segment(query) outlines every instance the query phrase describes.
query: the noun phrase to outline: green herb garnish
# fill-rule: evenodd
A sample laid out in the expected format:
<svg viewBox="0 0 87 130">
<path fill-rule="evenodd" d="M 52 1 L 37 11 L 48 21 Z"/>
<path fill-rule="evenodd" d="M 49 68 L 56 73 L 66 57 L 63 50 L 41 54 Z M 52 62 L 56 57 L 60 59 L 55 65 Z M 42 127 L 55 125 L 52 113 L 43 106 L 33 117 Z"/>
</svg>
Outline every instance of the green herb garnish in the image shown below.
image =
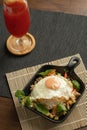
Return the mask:
<svg viewBox="0 0 87 130">
<path fill-rule="evenodd" d="M 67 111 L 67 110 L 64 104 L 58 104 L 57 107 L 56 112 L 57 110 L 57 113 L 63 112 Z"/>
<path fill-rule="evenodd" d="M 35 103 L 34 106 L 35 104 L 35 109 L 45 115 L 48 115 L 49 114 L 49 110 L 43 105 L 39 103 Z"/>
<path fill-rule="evenodd" d="M 30 97 L 29 96 L 25 96 L 25 94 L 23 90 L 17 90 L 15 94 L 15 96 L 19 98 L 22 106 L 24 107 L 25 106 L 29 107 L 31 103 Z"/>
<path fill-rule="evenodd" d="M 15 94 L 15 96 L 19 98 L 19 99 L 23 99 L 25 96 L 25 94 L 23 90 L 17 90 Z"/>
<path fill-rule="evenodd" d="M 76 80 L 72 80 L 73 87 L 78 91 L 80 90 L 80 83 Z"/>
<path fill-rule="evenodd" d="M 29 96 L 25 96 L 27 97 L 24 97 L 21 101 L 22 106 L 24 107 L 25 106 L 29 107 L 31 103 L 30 97 Z"/>
<path fill-rule="evenodd" d="M 43 76 L 47 76 L 52 70 L 53 69 L 49 69 L 43 72 L 40 72 L 39 75 Z"/>
</svg>

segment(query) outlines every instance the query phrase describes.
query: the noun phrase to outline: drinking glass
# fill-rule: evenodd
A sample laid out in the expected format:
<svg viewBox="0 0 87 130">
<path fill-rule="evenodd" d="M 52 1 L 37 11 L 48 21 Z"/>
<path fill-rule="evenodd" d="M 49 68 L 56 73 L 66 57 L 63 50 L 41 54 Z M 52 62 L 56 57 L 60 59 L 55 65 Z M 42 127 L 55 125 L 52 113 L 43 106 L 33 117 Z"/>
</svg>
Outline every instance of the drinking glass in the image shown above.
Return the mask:
<svg viewBox="0 0 87 130">
<path fill-rule="evenodd" d="M 3 11 L 5 23 L 8 31 L 11 35 L 10 36 L 7 40 L 6 45 L 9 51 L 14 54 L 19 55 L 23 55 L 28 53 L 32 51 L 35 46 L 35 40 L 33 36 L 29 33 L 28 32 L 28 31 L 30 27 L 30 14 L 27 0 L 3 0 Z"/>
</svg>

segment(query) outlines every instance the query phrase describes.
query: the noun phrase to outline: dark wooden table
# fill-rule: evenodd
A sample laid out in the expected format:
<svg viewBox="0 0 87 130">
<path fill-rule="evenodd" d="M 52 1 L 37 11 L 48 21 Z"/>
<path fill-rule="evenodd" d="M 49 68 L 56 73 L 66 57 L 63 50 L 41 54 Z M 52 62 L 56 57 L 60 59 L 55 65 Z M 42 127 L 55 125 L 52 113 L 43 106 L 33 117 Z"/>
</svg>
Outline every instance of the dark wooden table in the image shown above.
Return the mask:
<svg viewBox="0 0 87 130">
<path fill-rule="evenodd" d="M 29 7 L 33 9 L 47 10 L 51 11 L 55 11 L 69 13 L 74 14 L 83 15 L 87 16 L 87 0 L 28 0 L 29 4 Z M 14 105 L 13 100 L 10 98 L 0 97 L 0 130 L 21 130 L 21 128 L 18 118 Z M 87 127 L 83 128 L 78 129 L 80 130 L 86 130 L 87 128 Z M 0 0 L 1 5 L 2 3 L 2 1 L 4 0 Z"/>
</svg>

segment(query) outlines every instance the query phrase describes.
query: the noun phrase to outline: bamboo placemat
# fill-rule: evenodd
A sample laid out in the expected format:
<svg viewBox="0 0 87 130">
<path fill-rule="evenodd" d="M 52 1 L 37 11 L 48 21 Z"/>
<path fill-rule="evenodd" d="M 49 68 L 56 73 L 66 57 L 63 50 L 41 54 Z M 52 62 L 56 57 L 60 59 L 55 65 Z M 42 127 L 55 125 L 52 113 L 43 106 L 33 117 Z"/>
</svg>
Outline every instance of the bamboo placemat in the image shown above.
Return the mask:
<svg viewBox="0 0 87 130">
<path fill-rule="evenodd" d="M 17 89 L 23 89 L 24 87 L 30 79 L 34 74 L 43 64 L 41 64 L 36 66 L 30 67 L 28 67 L 14 72 L 8 73 L 6 75 L 9 86 L 13 99 L 17 112 L 22 129 L 23 130 L 71 130 L 75 129 L 80 128 L 87 125 L 86 114 L 87 114 L 86 107 L 86 102 L 87 104 L 86 97 L 86 89 L 82 97 L 79 102 L 76 106 L 76 107 L 67 119 L 63 123 L 59 124 L 55 124 L 43 118 L 32 112 L 31 111 L 21 107 L 19 103 L 17 98 L 14 96 Z M 78 75 L 83 81 L 86 85 L 86 70 L 81 57 L 79 54 L 74 55 L 80 57 L 81 61 L 80 65 L 75 69 L 75 71 Z M 71 57 L 70 55 L 69 57 L 68 57 L 54 61 L 47 63 L 43 63 L 45 64 L 62 65 L 66 65 L 69 61 Z"/>
</svg>

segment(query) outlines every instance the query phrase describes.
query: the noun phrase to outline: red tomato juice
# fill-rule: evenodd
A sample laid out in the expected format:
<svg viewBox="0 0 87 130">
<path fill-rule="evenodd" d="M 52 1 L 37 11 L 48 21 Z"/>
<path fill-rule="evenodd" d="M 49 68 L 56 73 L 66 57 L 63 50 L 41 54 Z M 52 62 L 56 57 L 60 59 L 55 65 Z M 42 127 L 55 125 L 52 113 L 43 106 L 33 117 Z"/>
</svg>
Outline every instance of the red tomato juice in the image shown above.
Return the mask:
<svg viewBox="0 0 87 130">
<path fill-rule="evenodd" d="M 16 37 L 20 37 L 27 33 L 28 30 L 30 26 L 30 16 L 27 4 L 25 2 L 21 2 L 17 1 L 16 2 L 6 3 L 4 5 L 4 17 L 6 26 L 9 32 Z"/>
</svg>

